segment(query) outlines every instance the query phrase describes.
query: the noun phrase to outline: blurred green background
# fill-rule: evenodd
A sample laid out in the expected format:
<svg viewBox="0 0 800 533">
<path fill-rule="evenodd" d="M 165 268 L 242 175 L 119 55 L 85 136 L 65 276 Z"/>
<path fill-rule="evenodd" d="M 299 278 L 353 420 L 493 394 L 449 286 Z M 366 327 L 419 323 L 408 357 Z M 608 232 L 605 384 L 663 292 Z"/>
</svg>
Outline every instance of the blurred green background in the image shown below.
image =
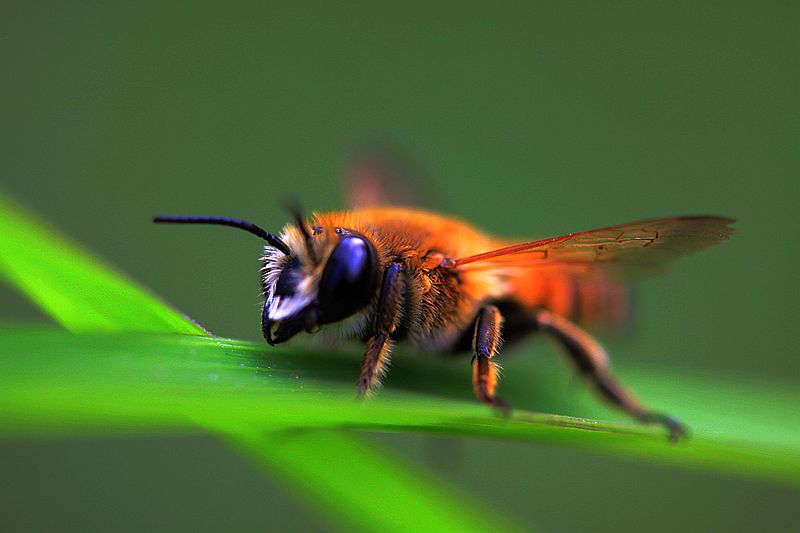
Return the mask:
<svg viewBox="0 0 800 533">
<path fill-rule="evenodd" d="M 251 339 L 259 337 L 258 275 L 259 242 L 244 234 L 211 228 L 164 228 L 148 222 L 156 212 L 240 216 L 277 231 L 287 220 L 282 201 L 295 196 L 311 211 L 342 207 L 341 177 L 348 152 L 356 144 L 385 134 L 399 140 L 429 171 L 448 211 L 495 233 L 513 236 L 546 236 L 653 216 L 710 213 L 737 217 L 739 233 L 726 245 L 677 264 L 666 278 L 637 284 L 637 325 L 627 337 L 605 339 L 618 365 L 677 366 L 705 372 L 712 387 L 714 372 L 797 385 L 798 247 L 794 242 L 800 155 L 799 7 L 791 2 L 716 3 L 596 2 L 509 3 L 498 7 L 472 7 L 457 3 L 389 5 L 306 3 L 216 7 L 177 3 L 130 4 L 3 2 L 0 6 L 0 63 L 6 79 L 0 88 L 0 187 L 88 245 L 218 334 Z M 0 442 L 5 491 L 0 508 L 18 527 L 255 528 L 272 522 L 324 529 L 320 519 L 210 437 L 156 435 L 152 437 Z M 535 445 L 381 434 L 376 441 L 415 458 L 497 507 L 551 531 L 623 529 L 632 520 L 653 530 L 786 529 L 792 524 L 798 491 L 767 483 L 666 468 Z M 550 342 L 536 342 L 504 360 L 506 382 L 524 383 L 537 361 L 558 358 Z M 0 289 L 0 321 L 46 320 L 4 285 Z"/>
</svg>

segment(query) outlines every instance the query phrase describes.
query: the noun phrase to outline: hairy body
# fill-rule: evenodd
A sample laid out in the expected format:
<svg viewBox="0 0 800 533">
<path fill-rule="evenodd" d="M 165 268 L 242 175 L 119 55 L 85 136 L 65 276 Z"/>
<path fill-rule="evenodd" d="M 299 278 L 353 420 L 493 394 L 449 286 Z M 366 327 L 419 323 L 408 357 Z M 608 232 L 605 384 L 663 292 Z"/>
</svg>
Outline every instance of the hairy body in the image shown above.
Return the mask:
<svg viewBox="0 0 800 533">
<path fill-rule="evenodd" d="M 383 272 L 391 262 L 403 264 L 407 285 L 404 292 L 403 315 L 395 340 L 407 339 L 412 346 L 427 351 L 450 350 L 461 351 L 470 349 L 464 339 L 471 336 L 476 317 L 483 306 L 493 304 L 506 310 L 505 320 L 510 327 L 504 336 L 509 342 L 532 330 L 530 317 L 538 310 L 544 309 L 586 325 L 618 323 L 624 320 L 627 306 L 624 287 L 608 276 L 588 273 L 584 269 L 572 267 L 540 268 L 534 271 L 511 264 L 487 268 L 455 269 L 448 266 L 453 259 L 470 256 L 512 244 L 506 240 L 493 238 L 463 221 L 422 210 L 398 207 L 378 207 L 315 214 L 308 220 L 315 232 L 315 247 L 323 254 L 334 244 L 327 241 L 340 227 L 359 234 L 370 241 L 378 252 L 379 272 Z M 367 318 L 375 315 L 378 299 L 377 292 L 369 306 L 341 325 L 340 334 L 365 338 L 369 335 Z M 268 288 L 282 265 L 283 258 L 268 249 L 264 259 L 265 284 Z M 288 225 L 280 237 L 294 249 L 302 249 L 302 235 L 295 225 Z"/>
</svg>

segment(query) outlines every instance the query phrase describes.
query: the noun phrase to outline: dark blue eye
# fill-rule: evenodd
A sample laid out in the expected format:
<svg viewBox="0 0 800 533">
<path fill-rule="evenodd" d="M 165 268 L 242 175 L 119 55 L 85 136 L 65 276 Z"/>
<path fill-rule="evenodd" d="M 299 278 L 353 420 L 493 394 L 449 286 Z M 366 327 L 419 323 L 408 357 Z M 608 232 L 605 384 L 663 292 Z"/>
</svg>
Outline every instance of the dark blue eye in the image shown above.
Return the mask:
<svg viewBox="0 0 800 533">
<path fill-rule="evenodd" d="M 325 322 L 335 322 L 351 315 L 365 306 L 369 301 L 375 280 L 376 270 L 376 261 L 374 248 L 362 237 L 355 235 L 346 235 L 340 241 L 327 261 L 320 283 L 318 294 L 320 309 L 324 317 Z"/>
</svg>

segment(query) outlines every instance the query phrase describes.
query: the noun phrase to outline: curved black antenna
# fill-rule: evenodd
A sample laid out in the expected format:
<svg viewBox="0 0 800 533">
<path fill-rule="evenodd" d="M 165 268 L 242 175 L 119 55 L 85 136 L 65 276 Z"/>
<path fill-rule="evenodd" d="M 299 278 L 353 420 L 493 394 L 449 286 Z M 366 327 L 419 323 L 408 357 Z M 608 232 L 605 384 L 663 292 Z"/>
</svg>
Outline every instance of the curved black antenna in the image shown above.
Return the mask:
<svg viewBox="0 0 800 533">
<path fill-rule="evenodd" d="M 298 227 L 303 235 L 307 252 L 312 259 L 315 258 L 315 253 L 313 247 L 313 237 L 310 229 L 302 213 L 299 203 L 295 201 L 288 204 L 288 209 L 293 216 Z"/>
<path fill-rule="evenodd" d="M 286 255 L 290 255 L 290 251 L 288 247 L 281 239 L 252 223 L 243 220 L 225 217 L 203 216 L 157 216 L 153 218 L 153 222 L 160 223 L 199 224 L 208 224 L 228 226 L 242 229 L 260 237 Z"/>
</svg>

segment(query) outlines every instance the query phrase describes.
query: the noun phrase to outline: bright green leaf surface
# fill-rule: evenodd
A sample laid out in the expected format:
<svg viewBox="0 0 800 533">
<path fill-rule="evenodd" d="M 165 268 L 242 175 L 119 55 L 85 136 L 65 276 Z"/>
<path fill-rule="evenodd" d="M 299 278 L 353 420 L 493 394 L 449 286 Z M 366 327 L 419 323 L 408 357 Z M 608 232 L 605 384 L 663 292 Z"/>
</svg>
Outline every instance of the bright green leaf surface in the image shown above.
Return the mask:
<svg viewBox="0 0 800 533">
<path fill-rule="evenodd" d="M 499 418 L 472 400 L 447 398 L 465 386 L 458 368 L 434 360 L 397 358 L 390 386 L 373 400 L 363 403 L 354 400 L 352 382 L 358 367 L 358 358 L 268 349 L 253 343 L 203 337 L 136 335 L 70 335 L 52 330 L 0 331 L 5 354 L 0 363 L 5 385 L 0 391 L 1 423 L 6 430 L 52 430 L 59 427 L 79 428 L 161 426 L 229 428 L 242 427 L 270 430 L 347 428 L 374 431 L 412 431 L 521 439 L 578 446 L 582 448 L 698 468 L 726 471 L 800 484 L 800 441 L 798 415 L 793 409 L 800 397 L 794 390 L 776 390 L 774 385 L 747 384 L 716 379 L 712 387 L 699 387 L 696 377 L 661 371 L 654 375 L 639 370 L 635 381 L 646 397 L 662 389 L 663 382 L 669 382 L 672 409 L 689 412 L 694 437 L 676 446 L 668 444 L 661 429 L 608 423 L 518 411 L 511 419 Z M 441 386 L 425 391 L 416 378 L 419 374 L 435 375 Z M 731 412 L 720 416 L 708 406 L 731 406 Z"/>
<path fill-rule="evenodd" d="M 260 461 L 265 461 L 269 470 L 280 472 L 295 482 L 300 494 L 311 494 L 325 507 L 321 510 L 345 530 L 408 531 L 410 523 L 421 525 L 428 531 L 480 532 L 518 529 L 494 513 L 490 505 L 482 505 L 470 495 L 440 481 L 416 465 L 365 443 L 346 432 L 291 430 L 261 434 L 250 434 L 237 430 L 232 437 L 233 444 Z M 410 497 L 400 497 L 413 485 L 419 490 Z M 341 480 L 354 480 L 346 484 Z M 456 500 L 451 497 L 460 493 Z"/>
<path fill-rule="evenodd" d="M 189 334 L 204 334 L 203 329 L 182 316 L 163 302 L 62 235 L 54 228 L 48 226 L 0 194 L 0 274 L 47 313 L 69 330 L 76 332 L 99 331 L 173 332 Z"/>
<path fill-rule="evenodd" d="M 521 530 L 488 509 L 482 509 L 478 501 L 389 452 L 381 452 L 343 430 L 364 425 L 364 419 L 353 402 L 349 385 L 318 382 L 302 393 L 308 381 L 282 362 L 261 361 L 261 352 L 251 345 L 220 339 L 191 336 L 119 334 L 86 334 L 78 336 L 50 329 L 0 330 L 0 373 L 6 372 L 0 394 L 0 432 L 50 432 L 208 429 L 219 435 L 264 467 L 291 483 L 298 495 L 345 529 L 400 531 L 422 526 L 438 531 L 489 531 Z M 336 410 L 352 411 L 350 415 L 339 419 Z M 338 431 L 317 431 L 316 428 L 343 428 Z"/>
</svg>

